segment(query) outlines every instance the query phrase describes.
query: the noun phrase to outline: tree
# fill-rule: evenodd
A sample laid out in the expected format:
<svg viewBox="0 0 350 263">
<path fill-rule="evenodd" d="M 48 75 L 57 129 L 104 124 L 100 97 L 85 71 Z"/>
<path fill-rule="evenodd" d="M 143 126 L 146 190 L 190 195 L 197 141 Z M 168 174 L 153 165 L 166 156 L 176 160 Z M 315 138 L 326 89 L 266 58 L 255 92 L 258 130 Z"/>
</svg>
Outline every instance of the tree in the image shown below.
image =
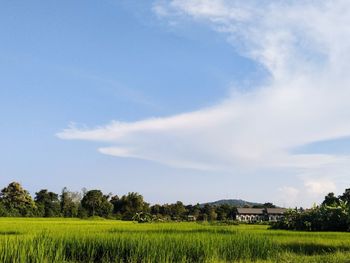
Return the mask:
<svg viewBox="0 0 350 263">
<path fill-rule="evenodd" d="M 159 215 L 161 214 L 162 206 L 158 204 L 156 204 L 152 206 L 151 205 L 150 210 L 152 215 Z"/>
<path fill-rule="evenodd" d="M 44 189 L 37 192 L 36 191 L 35 202 L 38 208 L 38 213 L 40 216 L 47 217 L 56 217 L 60 216 L 60 203 L 58 198 L 58 194 L 51 192 L 50 192 L 46 189 Z"/>
<path fill-rule="evenodd" d="M 217 220 L 221 220 L 219 221 L 226 220 L 233 220 L 235 217 L 236 207 L 233 206 L 228 204 L 223 204 L 221 205 L 216 207 L 215 211 L 217 215 Z"/>
<path fill-rule="evenodd" d="M 131 220 L 134 216 L 137 213 L 144 212 L 148 212 L 149 208 L 149 204 L 145 202 L 144 201 L 143 196 L 139 194 L 134 192 L 131 192 L 126 195 L 124 195 L 119 199 L 120 198 L 115 198 L 113 202 L 114 209 L 113 210 L 115 213 L 121 215 L 122 219 L 127 220 Z"/>
<path fill-rule="evenodd" d="M 340 199 L 348 203 L 349 205 L 350 203 L 350 188 L 346 189 L 344 193 L 340 196 L 339 197 Z"/>
<path fill-rule="evenodd" d="M 340 204 L 340 200 L 334 195 L 334 193 L 330 192 L 332 193 L 329 193 L 326 197 L 325 195 L 325 199 L 322 204 L 323 205 L 332 206 L 336 206 Z"/>
<path fill-rule="evenodd" d="M 3 202 L 0 201 L 0 217 L 4 217 L 8 216 L 8 214 L 5 207 L 4 206 Z"/>
<path fill-rule="evenodd" d="M 3 207 L 7 212 L 7 216 L 34 216 L 37 208 L 32 198 L 26 190 L 22 188 L 22 186 L 17 182 L 11 182 L 7 187 L 3 188 L 0 194 L 0 202 L 2 203 Z"/>
<path fill-rule="evenodd" d="M 187 211 L 182 202 L 181 201 L 177 201 L 175 204 L 171 204 L 170 207 L 170 215 L 172 219 L 177 220 L 183 220 L 185 218 L 185 214 Z"/>
<path fill-rule="evenodd" d="M 113 206 L 113 214 L 118 214 L 119 212 L 119 208 L 120 204 L 119 206 L 120 199 L 118 195 L 115 195 L 111 197 L 110 202 Z"/>
<path fill-rule="evenodd" d="M 107 217 L 111 214 L 113 207 L 113 206 L 109 201 L 109 196 L 105 196 L 100 190 L 91 190 L 86 192 L 81 202 L 82 206 L 87 212 L 89 216 L 96 216 Z"/>
<path fill-rule="evenodd" d="M 212 206 L 208 204 L 205 204 L 202 210 L 202 214 L 203 218 L 204 221 L 208 220 L 209 221 L 213 221 L 217 219 L 217 215 L 215 211 L 215 207 Z"/>
<path fill-rule="evenodd" d="M 349 210 L 347 206 L 347 203 L 341 200 L 340 201 L 339 203 L 334 203 L 331 205 L 323 205 L 320 207 L 321 229 L 319 230 L 330 231 L 345 231 L 349 230 L 349 225 L 348 227 L 349 219 Z"/>
<path fill-rule="evenodd" d="M 267 202 L 263 204 L 258 204 L 251 206 L 254 208 L 276 208 L 276 207 L 273 203 L 269 202 Z M 249 206 L 246 207 L 249 208 Z"/>
<path fill-rule="evenodd" d="M 269 202 L 263 204 L 263 208 L 276 208 L 276 207 L 273 203 Z"/>
<path fill-rule="evenodd" d="M 322 204 L 318 206 L 315 205 L 310 209 L 305 210 L 301 209 L 295 209 L 287 211 L 284 216 L 284 219 L 280 221 L 275 223 L 272 227 L 282 229 L 302 230 L 315 231 L 350 231 L 350 217 L 348 202 L 347 203 L 348 188 L 342 197 L 341 195 L 339 200 L 333 193 L 329 193 L 325 198 Z"/>
<path fill-rule="evenodd" d="M 196 205 L 187 205 L 186 208 L 188 212 L 189 215 L 194 217 L 195 221 L 196 220 L 200 217 L 201 210 L 200 205 L 198 202 Z"/>
<path fill-rule="evenodd" d="M 69 191 L 66 187 L 62 189 L 62 192 L 60 198 L 60 204 L 61 214 L 65 217 L 77 217 L 80 205 L 81 200 L 82 198 L 81 193 L 77 192 L 73 192 Z"/>
</svg>

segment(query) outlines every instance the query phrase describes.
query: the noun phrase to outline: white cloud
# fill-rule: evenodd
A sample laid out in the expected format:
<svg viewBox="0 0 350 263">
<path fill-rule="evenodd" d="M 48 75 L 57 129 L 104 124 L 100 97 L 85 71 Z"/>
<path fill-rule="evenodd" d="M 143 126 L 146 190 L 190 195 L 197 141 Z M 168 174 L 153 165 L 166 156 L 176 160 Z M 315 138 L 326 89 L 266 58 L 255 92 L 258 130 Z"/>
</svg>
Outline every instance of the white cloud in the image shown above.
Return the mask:
<svg viewBox="0 0 350 263">
<path fill-rule="evenodd" d="M 276 201 L 278 205 L 285 207 L 291 207 L 303 205 L 309 207 L 316 203 L 316 204 L 322 202 L 324 198 L 328 193 L 333 192 L 337 194 L 337 187 L 334 178 L 320 177 L 311 177 L 307 175 L 302 176 L 303 185 L 293 186 L 283 186 L 278 188 Z"/>
<path fill-rule="evenodd" d="M 304 183 L 306 190 L 307 188 L 308 193 L 315 195 L 325 195 L 330 192 L 334 192 L 336 190 L 336 186 L 334 182 L 332 180 L 325 178 L 318 178 L 316 179 L 306 179 Z"/>
<path fill-rule="evenodd" d="M 196 19 L 208 19 L 213 22 L 224 22 L 228 19 L 233 19 L 237 21 L 243 21 L 251 16 L 251 12 L 242 8 L 242 3 L 236 3 L 232 2 L 228 5 L 226 1 L 216 0 L 217 1 L 207 0 L 192 1 L 182 0 L 176 0 L 174 1 L 159 1 L 154 4 L 153 8 L 156 13 L 161 16 L 166 15 L 176 14 L 178 15 L 184 12 Z"/>
<path fill-rule="evenodd" d="M 331 139 L 350 135 L 350 76 L 348 72 L 350 56 L 350 2 L 346 0 L 332 1 L 273 1 L 177 0 L 156 2 L 153 7 L 154 12 L 166 19 L 180 20 L 184 15 L 199 23 L 205 23 L 221 34 L 226 34 L 228 40 L 237 50 L 265 67 L 271 75 L 269 83 L 262 87 L 255 87 L 254 91 L 226 98 L 223 102 L 210 108 L 163 118 L 152 118 L 135 122 L 115 122 L 92 129 L 81 129 L 70 127 L 57 134 L 59 138 L 66 139 L 75 139 L 108 142 L 112 146 L 99 149 L 101 153 L 122 157 L 132 157 L 155 161 L 169 165 L 199 169 L 239 169 L 280 168 L 311 171 L 315 170 L 319 171 L 328 166 L 346 167 L 350 166 L 349 157 L 329 154 L 293 154 L 292 150 L 296 147 L 312 142 Z M 308 183 L 309 191 L 320 192 L 324 185 Z"/>
</svg>

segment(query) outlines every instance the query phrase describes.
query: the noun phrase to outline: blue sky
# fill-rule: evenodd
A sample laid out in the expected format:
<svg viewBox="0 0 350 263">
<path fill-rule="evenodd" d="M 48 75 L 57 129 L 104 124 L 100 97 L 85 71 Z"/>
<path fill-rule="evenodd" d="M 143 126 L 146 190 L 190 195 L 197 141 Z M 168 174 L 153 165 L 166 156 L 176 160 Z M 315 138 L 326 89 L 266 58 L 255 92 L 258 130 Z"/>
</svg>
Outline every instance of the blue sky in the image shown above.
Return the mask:
<svg viewBox="0 0 350 263">
<path fill-rule="evenodd" d="M 120 195 L 133 190 L 142 193 L 151 203 L 183 200 L 186 204 L 226 198 L 243 198 L 253 201 L 272 201 L 282 205 L 308 205 L 319 200 L 328 191 L 341 192 L 347 184 L 348 144 L 349 129 L 345 124 L 350 109 L 346 106 L 347 90 L 342 89 L 348 82 L 333 62 L 346 63 L 339 55 L 348 50 L 347 42 L 340 48 L 328 40 L 327 27 L 321 33 L 317 27 L 304 28 L 299 24 L 308 12 L 325 23 L 339 23 L 332 19 L 343 6 L 329 6 L 308 2 L 305 14 L 301 12 L 301 2 L 288 6 L 291 19 L 280 22 L 278 15 L 268 17 L 269 12 L 283 13 L 285 6 L 266 4 L 266 15 L 257 12 L 262 7 L 254 0 L 248 6 L 241 1 L 174 1 L 63 1 L 52 3 L 41 1 L 22 2 L 14 1 L 1 3 L 0 14 L 0 117 L 1 121 L 0 182 L 3 186 L 14 180 L 19 181 L 33 193 L 43 187 L 58 192 L 65 186 L 73 190 L 97 188 Z M 321 92 L 310 89 L 318 74 L 325 75 Z M 326 115 L 317 109 L 325 102 L 329 109 Z M 328 13 L 325 19 L 321 14 L 325 7 Z M 263 37 L 253 31 L 258 27 Z M 340 88 L 328 91 L 330 85 Z M 343 105 L 338 96 L 344 99 Z"/>
</svg>

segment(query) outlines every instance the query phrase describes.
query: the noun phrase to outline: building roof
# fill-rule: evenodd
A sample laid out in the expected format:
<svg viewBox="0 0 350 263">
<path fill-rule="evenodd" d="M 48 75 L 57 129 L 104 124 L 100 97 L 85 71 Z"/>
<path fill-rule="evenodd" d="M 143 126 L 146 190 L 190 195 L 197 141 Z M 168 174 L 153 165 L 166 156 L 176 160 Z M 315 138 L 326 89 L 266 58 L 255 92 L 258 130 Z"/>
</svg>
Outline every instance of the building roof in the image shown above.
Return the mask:
<svg viewBox="0 0 350 263">
<path fill-rule="evenodd" d="M 238 215 L 239 214 L 249 214 L 262 215 L 264 210 L 263 208 L 237 208 Z"/>
<path fill-rule="evenodd" d="M 267 214 L 280 214 L 280 215 L 285 213 L 287 210 L 288 209 L 282 208 L 267 208 L 266 211 L 267 209 Z"/>
<path fill-rule="evenodd" d="M 281 215 L 283 214 L 288 210 L 284 208 L 247 208 L 237 208 L 237 213 L 240 214 L 248 214 L 259 215 L 263 215 L 265 211 L 269 215 Z"/>
</svg>

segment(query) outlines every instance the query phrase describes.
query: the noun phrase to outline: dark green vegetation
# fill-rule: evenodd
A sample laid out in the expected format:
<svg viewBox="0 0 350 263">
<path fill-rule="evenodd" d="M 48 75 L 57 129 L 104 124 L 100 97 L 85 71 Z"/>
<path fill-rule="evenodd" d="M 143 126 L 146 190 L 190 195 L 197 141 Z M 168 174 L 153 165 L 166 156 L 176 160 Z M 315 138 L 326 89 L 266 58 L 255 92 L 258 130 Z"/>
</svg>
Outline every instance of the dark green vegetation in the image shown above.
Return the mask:
<svg viewBox="0 0 350 263">
<path fill-rule="evenodd" d="M 268 230 L 266 225 L 237 225 L 231 226 L 203 223 L 190 222 L 174 223 L 150 223 L 140 224 L 126 221 L 106 220 L 89 220 L 54 218 L 49 219 L 21 218 L 0 218 L 0 262 L 14 262 L 18 263 L 31 262 L 161 262 L 328 262 L 349 262 L 350 254 L 350 234 L 346 233 L 324 232 L 303 232 L 279 230 Z"/>
<path fill-rule="evenodd" d="M 224 200 L 220 200 L 212 202 L 201 204 L 201 206 L 208 204 L 212 206 L 228 205 L 238 207 L 258 207 L 263 206 L 263 204 L 254 202 L 249 202 L 244 200 L 238 199 L 222 199 Z"/>
<path fill-rule="evenodd" d="M 329 193 L 325 198 L 322 204 L 306 210 L 302 209 L 296 209 L 287 211 L 284 216 L 284 219 L 272 225 L 272 228 L 279 229 L 301 230 L 310 231 L 350 231 L 350 189 L 346 189 L 344 193 L 337 197 L 333 193 Z"/>
<path fill-rule="evenodd" d="M 18 182 L 11 183 L 0 192 L 0 216 L 7 217 L 74 217 L 85 218 L 97 216 L 110 219 L 135 220 L 140 222 L 159 221 L 231 221 L 235 219 L 236 213 L 236 206 L 225 203 L 220 204 L 190 205 L 185 205 L 179 201 L 173 204 L 155 205 L 151 206 L 143 200 L 143 196 L 137 193 L 129 193 L 120 197 L 116 195 L 105 195 L 99 190 L 83 190 L 83 193 L 70 191 L 66 188 L 63 189 L 60 195 L 43 189 L 35 193 L 34 200 L 29 194 Z M 266 203 L 266 207 L 274 206 L 270 203 Z M 262 207 L 265 205 L 257 204 Z"/>
</svg>

